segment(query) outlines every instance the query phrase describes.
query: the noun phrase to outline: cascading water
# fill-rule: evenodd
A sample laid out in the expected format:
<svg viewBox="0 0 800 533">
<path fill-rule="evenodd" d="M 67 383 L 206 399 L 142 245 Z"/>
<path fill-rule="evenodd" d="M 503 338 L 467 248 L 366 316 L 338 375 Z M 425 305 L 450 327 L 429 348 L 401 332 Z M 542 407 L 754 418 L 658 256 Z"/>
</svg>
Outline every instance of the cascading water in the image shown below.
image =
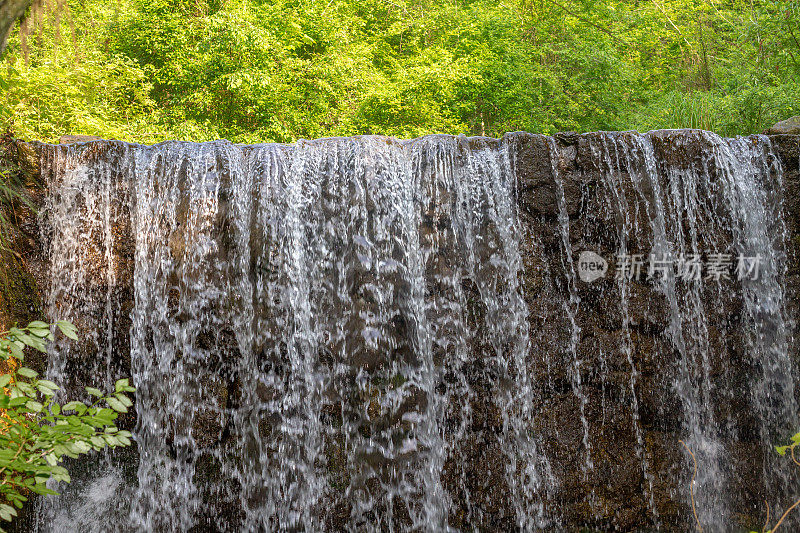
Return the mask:
<svg viewBox="0 0 800 533">
<path fill-rule="evenodd" d="M 680 438 L 697 455 L 697 514 L 706 529 L 724 529 L 736 510 L 739 466 L 728 464 L 738 441 L 776 442 L 796 426 L 794 379 L 783 299 L 786 235 L 780 195 L 781 163 L 764 137 L 731 140 L 695 132 L 592 134 L 566 144 L 544 137 L 539 183 L 524 181 L 526 136 L 512 133 L 501 140 L 436 136 L 401 142 L 381 137 L 329 139 L 285 145 L 168 142 L 150 147 L 114 142 L 40 148 L 48 195 L 42 219 L 49 260 L 48 314 L 76 322 L 86 340 L 78 346 L 57 344 L 50 355 L 48 374 L 54 381 L 104 385 L 130 372 L 136 387 L 135 451 L 99 457 L 62 495 L 39 504 L 36 525 L 42 531 L 102 530 L 112 519 L 119 531 L 518 530 L 585 525 L 626 529 L 627 517 L 611 503 L 612 477 L 626 478 L 642 502 L 638 527 L 683 528 L 692 520 L 688 504 L 689 471 L 676 441 Z M 759 278 L 687 281 L 674 275 L 613 275 L 623 255 L 683 259 L 717 253 L 761 258 Z M 605 255 L 611 266 L 606 277 L 594 283 L 577 278 L 576 252 L 586 249 Z M 734 357 L 756 372 L 745 388 L 721 361 Z M 655 440 L 671 434 L 678 464 L 666 466 Z M 779 469 L 770 455 L 759 459 L 761 488 Z M 735 319 L 741 324 L 741 343 L 719 333 Z M 530 201 L 530 194 L 553 200 L 541 209 Z M 728 405 L 745 406 L 739 416 L 726 411 Z M 695 149 L 698 157 L 674 157 Z"/>
<path fill-rule="evenodd" d="M 129 195 L 113 199 L 127 204 L 134 241 L 131 364 L 137 392 L 139 474 L 129 525 L 142 530 L 182 530 L 211 524 L 226 505 L 240 510 L 223 529 L 321 529 L 333 510 L 350 529 L 448 528 L 452 507 L 465 508 L 467 524 L 490 520 L 459 467 L 464 458 L 463 441 L 471 427 L 493 424 L 496 456 L 485 474 L 507 494 L 516 514 L 503 519 L 529 528 L 543 521 L 540 492 L 548 469 L 532 437 L 526 311 L 517 283 L 521 262 L 514 232 L 513 178 L 506 147 L 495 142 L 476 145 L 452 137 L 432 137 L 408 144 L 373 138 L 302 142 L 295 146 L 168 143 L 157 147 L 125 146 L 112 162 L 131 169 L 124 177 Z M 53 267 L 65 275 L 53 278 L 51 313 L 80 319 L 71 302 L 101 305 L 102 298 L 86 299 L 85 265 L 75 259 L 96 240 L 93 218 L 77 217 L 64 196 L 102 214 L 110 209 L 111 174 L 85 170 L 76 152 L 59 153 L 50 219 L 55 233 Z M 98 226 L 108 251 L 114 234 L 107 213 Z M 114 287 L 113 266 L 105 255 L 107 288 Z M 474 421 L 477 403 L 495 419 Z M 54 352 L 52 368 L 63 366 L 66 353 Z M 99 317 L 104 332 L 113 329 L 108 313 Z M 469 314 L 481 312 L 482 332 Z M 446 488 L 443 471 L 452 471 Z"/>
<path fill-rule="evenodd" d="M 577 311 L 580 304 L 577 287 L 578 283 L 574 265 L 573 252 L 570 235 L 569 216 L 563 182 L 558 168 L 559 158 L 559 152 L 555 139 L 548 139 L 548 145 L 557 198 L 558 210 L 558 220 L 561 242 L 563 249 L 561 265 L 566 274 L 569 297 L 564 300 L 564 309 L 569 321 L 570 330 L 568 352 L 572 360 L 571 384 L 574 392 L 579 401 L 580 418 L 583 429 L 582 443 L 584 448 L 585 461 L 584 468 L 584 476 L 588 476 L 594 468 L 591 455 L 591 448 L 589 422 L 586 415 L 586 407 L 589 400 L 582 387 L 581 362 L 577 350 L 580 341 L 581 329 L 577 322 Z M 595 506 L 593 493 L 589 501 Z"/>
</svg>

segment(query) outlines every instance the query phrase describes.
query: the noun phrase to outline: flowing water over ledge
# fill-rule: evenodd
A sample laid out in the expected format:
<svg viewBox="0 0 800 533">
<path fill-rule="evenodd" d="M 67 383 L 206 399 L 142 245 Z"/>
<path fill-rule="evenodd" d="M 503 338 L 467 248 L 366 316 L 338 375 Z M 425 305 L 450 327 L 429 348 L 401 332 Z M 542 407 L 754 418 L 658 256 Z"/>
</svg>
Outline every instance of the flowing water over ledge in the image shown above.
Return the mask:
<svg viewBox="0 0 800 533">
<path fill-rule="evenodd" d="M 39 147 L 48 194 L 41 218 L 49 270 L 46 298 L 50 318 L 74 320 L 87 339 L 79 346 L 57 345 L 49 357 L 48 377 L 62 384 L 68 377 L 95 384 L 132 374 L 136 392 L 135 451 L 100 458 L 57 498 L 40 504 L 35 525 L 41 531 L 105 531 L 110 522 L 130 531 L 519 530 L 575 528 L 687 530 L 691 525 L 688 489 L 692 462 L 678 441 L 683 440 L 698 458 L 697 508 L 706 531 L 763 525 L 763 497 L 782 509 L 790 480 L 769 446 L 797 430 L 792 312 L 786 296 L 793 232 L 784 213 L 784 179 L 798 167 L 764 136 L 726 140 L 698 130 L 666 132 L 539 136 L 512 133 L 499 140 L 436 135 L 405 142 L 378 137 L 325 139 L 288 145 L 166 142 L 152 147 L 113 142 Z M 606 275 L 586 282 L 582 251 L 594 252 L 608 262 Z M 694 257 L 703 264 L 700 281 L 676 275 L 673 266 Z M 739 258 L 758 258 L 758 276 L 737 271 Z M 650 256 L 670 262 L 667 276 L 649 270 Z M 728 260 L 727 277 L 713 275 L 713 263 Z M 642 274 L 620 268 L 642 255 Z"/>
</svg>

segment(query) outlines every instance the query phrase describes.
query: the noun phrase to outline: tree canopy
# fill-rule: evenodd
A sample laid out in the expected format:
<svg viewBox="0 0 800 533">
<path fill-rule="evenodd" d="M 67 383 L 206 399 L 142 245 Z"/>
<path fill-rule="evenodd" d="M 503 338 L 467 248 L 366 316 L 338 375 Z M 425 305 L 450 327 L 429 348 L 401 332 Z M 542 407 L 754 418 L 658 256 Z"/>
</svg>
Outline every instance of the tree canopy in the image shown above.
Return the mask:
<svg viewBox="0 0 800 533">
<path fill-rule="evenodd" d="M 541 132 L 701 127 L 727 135 L 759 132 L 775 121 L 800 113 L 800 6 L 797 0 L 450 0 L 118 0 L 38 0 L 12 33 L 0 69 L 0 125 L 27 139 L 56 140 L 61 134 L 86 134 L 149 143 L 166 139 L 205 140 L 225 138 L 235 142 L 283 142 L 334 135 L 377 134 L 409 137 L 432 133 L 501 135 L 514 130 Z"/>
</svg>

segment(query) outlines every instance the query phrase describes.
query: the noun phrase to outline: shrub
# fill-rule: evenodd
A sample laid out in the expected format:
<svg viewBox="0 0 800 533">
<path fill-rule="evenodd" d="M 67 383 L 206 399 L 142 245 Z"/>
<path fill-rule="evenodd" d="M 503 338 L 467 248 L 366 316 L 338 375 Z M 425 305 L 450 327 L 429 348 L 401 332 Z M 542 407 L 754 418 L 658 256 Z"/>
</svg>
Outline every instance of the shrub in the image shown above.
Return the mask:
<svg viewBox="0 0 800 533">
<path fill-rule="evenodd" d="M 46 486 L 47 480 L 70 482 L 69 472 L 59 464 L 67 457 L 72 458 L 108 447 L 129 446 L 131 434 L 116 427 L 114 422 L 120 412 L 126 412 L 132 403 L 125 393 L 134 391 L 127 379 L 117 380 L 113 394 L 104 394 L 100 389 L 85 387 L 90 401 L 71 401 L 63 405 L 56 401 L 57 384 L 45 379 L 39 379 L 37 372 L 20 364 L 24 359 L 24 350 L 28 348 L 44 352 L 48 343 L 54 339 L 53 326 L 37 320 L 22 328 L 14 327 L 5 332 L 0 332 L 0 357 L 7 368 L 7 373 L 0 374 L 0 520 L 11 521 L 31 493 L 45 495 L 57 493 Z M 54 325 L 68 338 L 77 339 L 75 327 L 68 322 L 60 321 Z"/>
</svg>

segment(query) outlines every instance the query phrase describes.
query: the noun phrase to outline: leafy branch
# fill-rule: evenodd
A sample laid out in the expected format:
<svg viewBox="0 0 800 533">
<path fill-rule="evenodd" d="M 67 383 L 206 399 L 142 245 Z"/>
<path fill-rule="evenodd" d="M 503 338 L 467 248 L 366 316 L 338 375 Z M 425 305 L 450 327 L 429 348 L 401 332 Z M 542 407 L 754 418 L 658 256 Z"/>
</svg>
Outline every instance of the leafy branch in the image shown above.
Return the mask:
<svg viewBox="0 0 800 533">
<path fill-rule="evenodd" d="M 800 466 L 800 464 L 795 455 L 795 449 L 800 443 L 800 432 L 799 432 L 792 436 L 790 444 L 783 446 L 776 446 L 775 448 L 778 454 L 784 457 L 789 450 L 791 459 L 796 466 Z M 785 511 L 776 524 L 768 533 L 774 533 L 791 511 L 800 504 L 800 497 Z"/>
<path fill-rule="evenodd" d="M 131 432 L 118 429 L 114 423 L 119 413 L 125 413 L 133 404 L 126 394 L 135 391 L 127 379 L 117 380 L 113 393 L 107 394 L 96 388 L 85 387 L 90 401 L 70 401 L 63 405 L 55 401 L 55 393 L 60 387 L 51 381 L 39 378 L 37 371 L 15 364 L 8 364 L 9 372 L 0 376 L 0 520 L 12 521 L 30 493 L 48 495 L 57 493 L 46 485 L 49 480 L 70 482 L 69 472 L 61 464 L 65 458 L 72 458 L 108 447 L 130 446 Z M 65 336 L 74 340 L 78 339 L 75 327 L 70 322 L 60 321 L 52 325 L 36 320 L 24 328 L 14 327 L 0 334 L 0 358 L 6 362 L 23 361 L 25 349 L 29 348 L 44 352 L 48 343 L 54 340 L 53 329 L 57 329 Z"/>
</svg>

